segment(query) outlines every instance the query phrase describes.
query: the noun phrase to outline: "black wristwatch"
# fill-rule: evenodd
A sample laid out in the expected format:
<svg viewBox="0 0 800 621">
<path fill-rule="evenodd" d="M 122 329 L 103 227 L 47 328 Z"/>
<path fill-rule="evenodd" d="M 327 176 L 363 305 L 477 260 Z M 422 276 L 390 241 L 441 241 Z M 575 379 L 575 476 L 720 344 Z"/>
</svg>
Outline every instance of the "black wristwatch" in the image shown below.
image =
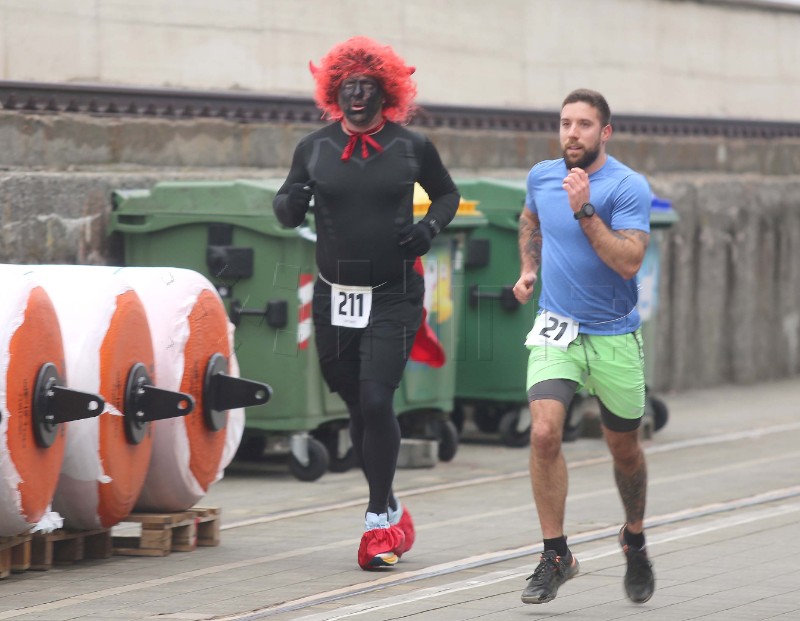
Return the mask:
<svg viewBox="0 0 800 621">
<path fill-rule="evenodd" d="M 596 212 L 595 206 L 588 202 L 583 204 L 579 211 L 574 213 L 574 218 L 577 220 L 582 218 L 589 217 L 593 216 Z"/>
<path fill-rule="evenodd" d="M 425 220 L 426 223 L 431 230 L 433 237 L 434 237 L 440 233 L 441 229 L 438 222 L 434 219 Z"/>
</svg>

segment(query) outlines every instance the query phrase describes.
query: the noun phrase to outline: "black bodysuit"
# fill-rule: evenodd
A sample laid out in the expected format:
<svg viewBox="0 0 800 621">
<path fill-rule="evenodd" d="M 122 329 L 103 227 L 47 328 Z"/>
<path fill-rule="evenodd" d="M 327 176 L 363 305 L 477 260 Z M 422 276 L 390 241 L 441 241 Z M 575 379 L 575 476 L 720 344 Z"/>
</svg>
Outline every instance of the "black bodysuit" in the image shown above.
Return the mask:
<svg viewBox="0 0 800 621">
<path fill-rule="evenodd" d="M 341 161 L 342 153 L 350 138 L 339 123 L 331 124 L 303 138 L 297 146 L 289 174 L 275 199 L 275 213 L 284 226 L 298 226 L 281 206 L 292 183 L 314 181 L 314 214 L 317 234 L 316 257 L 318 267 L 324 279 L 341 285 L 376 286 L 400 278 L 409 259 L 398 244 L 400 230 L 413 221 L 413 194 L 415 182 L 419 182 L 428 194 L 432 202 L 425 219 L 434 219 L 441 229 L 452 220 L 458 207 L 459 194 L 435 147 L 427 138 L 392 122 L 386 122 L 385 126 L 370 137 L 383 147 L 382 153 L 368 145 L 369 156 L 363 160 L 360 141 L 349 160 Z"/>
<path fill-rule="evenodd" d="M 399 232 L 413 221 L 413 194 L 416 181 L 426 190 L 432 202 L 425 219 L 443 228 L 453 219 L 461 197 L 431 142 L 421 135 L 389 121 L 370 137 L 382 147 L 382 152 L 360 140 L 346 162 L 341 157 L 350 139 L 338 122 L 305 136 L 296 148 L 289 175 L 273 201 L 274 212 L 283 226 L 298 227 L 306 215 L 287 208 L 287 194 L 292 184 L 314 181 L 314 214 L 317 232 L 316 259 L 320 274 L 314 285 L 313 316 L 316 346 L 322 374 L 331 391 L 340 393 L 350 413 L 350 433 L 354 451 L 369 482 L 368 512 L 383 513 L 399 505 L 391 490 L 400 444 L 400 427 L 393 409 L 393 395 L 400 382 L 423 314 L 424 279 L 411 268 L 416 257 L 406 256 L 399 245 Z M 373 303 L 367 327 L 351 328 L 332 325 L 332 284 L 373 287 Z M 367 148 L 367 158 L 363 157 L 361 148 Z"/>
</svg>

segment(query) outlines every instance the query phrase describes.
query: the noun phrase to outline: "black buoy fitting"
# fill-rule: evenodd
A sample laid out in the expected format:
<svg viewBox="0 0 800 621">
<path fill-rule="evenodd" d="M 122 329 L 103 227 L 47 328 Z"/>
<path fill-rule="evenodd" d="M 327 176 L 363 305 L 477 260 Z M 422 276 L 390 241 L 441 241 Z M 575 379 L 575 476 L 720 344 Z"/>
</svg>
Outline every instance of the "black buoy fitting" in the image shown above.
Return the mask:
<svg viewBox="0 0 800 621">
<path fill-rule="evenodd" d="M 228 375 L 229 367 L 228 359 L 220 353 L 216 353 L 211 356 L 207 365 L 203 390 L 203 413 L 206 426 L 213 431 L 219 431 L 225 427 L 227 420 L 226 412 L 231 409 L 266 404 L 272 396 L 272 388 L 267 384 L 247 379 L 235 377 Z"/>
<path fill-rule="evenodd" d="M 105 404 L 104 400 L 100 395 L 64 388 L 64 381 L 59 374 L 55 364 L 48 362 L 42 365 L 37 375 L 33 396 L 32 413 L 34 434 L 37 445 L 43 448 L 49 448 L 55 442 L 58 432 L 58 424 L 95 417 L 103 411 Z"/>
<path fill-rule="evenodd" d="M 131 444 L 139 444 L 145 437 L 147 430 L 147 424 L 152 421 L 188 415 L 193 410 L 195 403 L 194 398 L 189 394 L 176 391 L 170 391 L 155 387 L 143 363 L 136 363 L 131 367 L 128 377 L 123 408 L 126 437 Z"/>
</svg>

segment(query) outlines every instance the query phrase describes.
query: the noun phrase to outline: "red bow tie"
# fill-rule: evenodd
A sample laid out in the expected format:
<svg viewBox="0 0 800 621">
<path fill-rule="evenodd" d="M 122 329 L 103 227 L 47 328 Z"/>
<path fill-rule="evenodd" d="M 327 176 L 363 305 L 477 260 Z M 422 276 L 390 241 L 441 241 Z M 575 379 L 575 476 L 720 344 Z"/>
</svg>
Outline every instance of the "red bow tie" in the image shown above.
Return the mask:
<svg viewBox="0 0 800 621">
<path fill-rule="evenodd" d="M 385 123 L 384 121 L 380 126 L 368 133 L 351 133 L 349 140 L 342 153 L 341 158 L 342 161 L 348 161 L 355 149 L 358 141 L 361 140 L 361 151 L 362 159 L 367 159 L 369 155 L 368 146 L 372 146 L 378 154 L 384 150 L 371 136 L 382 129 Z"/>
</svg>

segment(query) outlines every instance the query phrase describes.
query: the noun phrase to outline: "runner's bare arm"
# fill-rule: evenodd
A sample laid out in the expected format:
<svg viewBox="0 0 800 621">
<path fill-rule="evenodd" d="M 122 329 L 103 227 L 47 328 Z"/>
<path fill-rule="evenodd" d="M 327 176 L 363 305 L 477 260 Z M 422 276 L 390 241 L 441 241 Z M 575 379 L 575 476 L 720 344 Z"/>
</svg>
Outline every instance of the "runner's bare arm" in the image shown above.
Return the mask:
<svg viewBox="0 0 800 621">
<path fill-rule="evenodd" d="M 604 263 L 627 280 L 633 278 L 640 269 L 650 238 L 649 233 L 636 229 L 613 230 L 609 228 L 601 218 L 597 217 L 581 218 L 580 224 L 595 251 Z"/>
<path fill-rule="evenodd" d="M 635 229 L 613 230 L 599 216 L 579 218 L 581 228 L 595 251 L 602 261 L 626 280 L 633 278 L 640 268 L 649 240 L 649 233 Z M 570 207 L 574 214 L 578 212 L 584 204 L 590 200 L 590 188 L 589 175 L 581 168 L 572 168 L 564 179 L 563 186 L 568 195 Z"/>
<path fill-rule="evenodd" d="M 523 208 L 519 221 L 520 277 L 513 289 L 516 299 L 521 303 L 525 303 L 532 297 L 538 269 L 541 262 L 542 238 L 540 223 L 538 217 L 527 208 Z"/>
</svg>

